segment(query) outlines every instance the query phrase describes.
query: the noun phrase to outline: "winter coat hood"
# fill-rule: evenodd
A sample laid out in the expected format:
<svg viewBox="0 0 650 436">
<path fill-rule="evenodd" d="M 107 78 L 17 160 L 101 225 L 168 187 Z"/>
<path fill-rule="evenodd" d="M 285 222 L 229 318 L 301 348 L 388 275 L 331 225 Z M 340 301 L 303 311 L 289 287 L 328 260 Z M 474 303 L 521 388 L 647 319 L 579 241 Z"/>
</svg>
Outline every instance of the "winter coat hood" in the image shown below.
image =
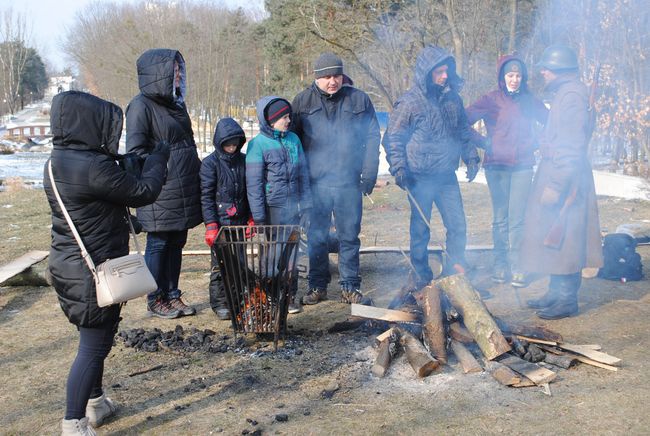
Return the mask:
<svg viewBox="0 0 650 436">
<path fill-rule="evenodd" d="M 222 158 L 227 158 L 240 152 L 246 141 L 245 133 L 238 123 L 232 118 L 227 117 L 219 120 L 216 127 L 213 139 L 213 144 L 215 148 L 215 152 Z M 226 141 L 235 138 L 239 138 L 239 144 L 236 152 L 231 155 L 225 152 L 222 147 L 222 144 Z"/>
<path fill-rule="evenodd" d="M 528 76 L 527 69 L 524 62 L 519 57 L 512 55 L 505 55 L 500 58 L 497 64 L 497 74 L 498 88 L 502 91 L 508 96 L 509 92 L 506 86 L 505 81 L 503 69 L 504 65 L 509 61 L 514 60 L 518 61 L 522 67 L 521 76 L 521 81 L 519 91 L 519 93 L 524 93 L 528 91 L 527 84 Z"/>
<path fill-rule="evenodd" d="M 184 58 L 179 51 L 171 49 L 151 49 L 146 51 L 140 56 L 136 62 L 139 88 L 142 94 L 147 97 L 168 104 L 176 103 L 181 104 L 184 102 L 184 98 L 186 91 L 186 70 Z M 179 88 L 174 89 L 174 61 L 178 61 L 181 79 Z"/>
<path fill-rule="evenodd" d="M 278 100 L 282 100 L 286 102 L 289 106 L 290 110 L 290 117 L 292 114 L 292 109 L 291 105 L 289 101 L 283 98 L 276 96 L 266 96 L 259 99 L 256 105 L 256 110 L 261 133 L 262 133 L 266 136 L 273 138 L 280 133 L 280 136 L 285 136 L 286 132 L 279 132 L 274 130 L 269 124 L 265 117 L 265 110 L 267 106 L 274 102 Z"/>
<path fill-rule="evenodd" d="M 415 83 L 424 95 L 430 95 L 433 84 L 431 74 L 432 70 L 443 64 L 448 65 L 448 79 L 445 88 L 450 88 L 456 92 L 460 92 L 464 82 L 462 78 L 457 75 L 455 59 L 448 51 L 440 47 L 428 45 L 417 55 L 415 70 Z"/>
<path fill-rule="evenodd" d="M 87 93 L 76 91 L 68 91 L 56 95 L 53 99 L 51 107 L 50 120 L 54 148 L 67 148 L 79 150 L 97 150 L 109 155 L 117 155 L 119 142 L 121 136 L 123 123 L 123 113 L 120 107 L 114 104 Z"/>
</svg>

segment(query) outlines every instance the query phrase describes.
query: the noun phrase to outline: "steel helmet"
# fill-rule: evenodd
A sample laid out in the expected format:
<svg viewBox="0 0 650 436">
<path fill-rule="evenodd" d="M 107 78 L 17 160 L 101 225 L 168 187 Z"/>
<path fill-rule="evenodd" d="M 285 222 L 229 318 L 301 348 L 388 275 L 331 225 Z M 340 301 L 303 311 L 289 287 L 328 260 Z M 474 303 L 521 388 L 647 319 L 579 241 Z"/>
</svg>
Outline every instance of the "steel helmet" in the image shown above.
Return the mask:
<svg viewBox="0 0 650 436">
<path fill-rule="evenodd" d="M 553 70 L 578 69 L 579 66 L 576 54 L 571 48 L 563 45 L 553 45 L 546 48 L 543 53 L 541 59 L 537 65 L 538 68 L 544 68 L 552 71 Z"/>
</svg>

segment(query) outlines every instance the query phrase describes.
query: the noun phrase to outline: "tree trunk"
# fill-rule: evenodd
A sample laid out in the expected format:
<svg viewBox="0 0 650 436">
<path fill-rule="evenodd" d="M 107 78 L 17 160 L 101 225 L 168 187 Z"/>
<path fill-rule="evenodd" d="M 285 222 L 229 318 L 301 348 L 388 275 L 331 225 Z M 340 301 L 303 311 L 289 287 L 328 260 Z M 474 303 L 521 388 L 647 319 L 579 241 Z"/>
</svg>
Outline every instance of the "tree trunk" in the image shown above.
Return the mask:
<svg viewBox="0 0 650 436">
<path fill-rule="evenodd" d="M 515 51 L 516 47 L 516 34 L 517 22 L 518 0 L 510 0 L 510 19 L 509 40 L 507 53 L 511 54 Z"/>
<path fill-rule="evenodd" d="M 466 327 L 472 335 L 487 359 L 491 360 L 511 350 L 511 348 L 502 334 L 500 330 L 469 281 L 463 274 L 458 274 L 434 281 L 448 296 L 452 304 L 461 314 Z"/>
</svg>

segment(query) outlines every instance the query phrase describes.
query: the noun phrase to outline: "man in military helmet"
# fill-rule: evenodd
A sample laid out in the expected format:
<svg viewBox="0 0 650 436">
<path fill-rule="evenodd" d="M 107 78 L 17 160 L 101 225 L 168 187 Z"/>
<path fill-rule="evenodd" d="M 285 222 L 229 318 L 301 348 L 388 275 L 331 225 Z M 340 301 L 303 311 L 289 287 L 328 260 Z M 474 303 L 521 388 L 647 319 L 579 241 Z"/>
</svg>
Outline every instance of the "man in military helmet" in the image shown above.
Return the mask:
<svg viewBox="0 0 650 436">
<path fill-rule="evenodd" d="M 602 267 L 602 252 L 597 204 L 592 171 L 587 153 L 590 134 L 588 90 L 578 77 L 579 68 L 575 52 L 567 46 L 553 45 L 544 51 L 538 67 L 545 82 L 545 91 L 550 94 L 550 113 L 540 140 L 541 161 L 534 179 L 528 202 L 524 228 L 524 237 L 521 249 L 521 267 L 528 272 L 550 275 L 548 292 L 541 298 L 527 301 L 527 306 L 538 310 L 537 315 L 544 319 L 560 319 L 578 314 L 577 294 L 581 284 L 581 272 L 584 267 Z"/>
</svg>

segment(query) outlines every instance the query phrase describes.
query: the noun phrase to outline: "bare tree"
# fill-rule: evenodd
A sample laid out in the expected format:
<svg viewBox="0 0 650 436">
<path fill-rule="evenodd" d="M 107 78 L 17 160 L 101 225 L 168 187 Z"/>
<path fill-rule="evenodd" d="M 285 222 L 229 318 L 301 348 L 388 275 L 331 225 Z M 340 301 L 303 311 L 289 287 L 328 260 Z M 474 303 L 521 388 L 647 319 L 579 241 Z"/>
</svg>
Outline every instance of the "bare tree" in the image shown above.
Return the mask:
<svg viewBox="0 0 650 436">
<path fill-rule="evenodd" d="M 14 114 L 20 101 L 20 88 L 21 78 L 27 62 L 29 51 L 27 44 L 27 24 L 24 15 L 15 12 L 10 8 L 0 12 L 0 85 L 2 88 L 2 97 L 10 113 Z"/>
</svg>

